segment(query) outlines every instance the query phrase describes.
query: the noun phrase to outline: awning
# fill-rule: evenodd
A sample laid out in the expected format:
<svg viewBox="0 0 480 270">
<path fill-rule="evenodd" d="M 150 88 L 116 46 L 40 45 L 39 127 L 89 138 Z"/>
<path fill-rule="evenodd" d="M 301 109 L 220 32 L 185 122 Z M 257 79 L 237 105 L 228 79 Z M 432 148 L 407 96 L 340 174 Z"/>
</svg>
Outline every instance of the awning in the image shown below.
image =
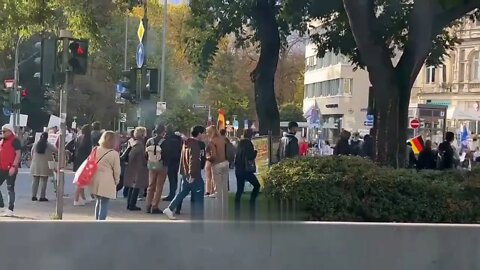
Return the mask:
<svg viewBox="0 0 480 270">
<path fill-rule="evenodd" d="M 447 119 L 452 120 L 457 120 L 476 121 L 480 121 L 480 111 L 477 111 L 473 109 L 467 110 L 462 110 L 458 108 L 454 107 L 452 107 L 447 109 Z"/>
</svg>

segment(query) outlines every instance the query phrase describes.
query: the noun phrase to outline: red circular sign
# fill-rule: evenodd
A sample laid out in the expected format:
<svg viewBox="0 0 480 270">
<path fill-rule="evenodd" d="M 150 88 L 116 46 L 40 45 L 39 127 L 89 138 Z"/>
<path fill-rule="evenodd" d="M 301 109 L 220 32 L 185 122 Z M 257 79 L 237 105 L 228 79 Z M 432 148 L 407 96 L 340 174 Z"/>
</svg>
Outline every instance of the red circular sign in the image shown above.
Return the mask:
<svg viewBox="0 0 480 270">
<path fill-rule="evenodd" d="M 413 129 L 418 129 L 420 127 L 420 123 L 418 119 L 412 119 L 410 122 L 410 127 Z"/>
</svg>

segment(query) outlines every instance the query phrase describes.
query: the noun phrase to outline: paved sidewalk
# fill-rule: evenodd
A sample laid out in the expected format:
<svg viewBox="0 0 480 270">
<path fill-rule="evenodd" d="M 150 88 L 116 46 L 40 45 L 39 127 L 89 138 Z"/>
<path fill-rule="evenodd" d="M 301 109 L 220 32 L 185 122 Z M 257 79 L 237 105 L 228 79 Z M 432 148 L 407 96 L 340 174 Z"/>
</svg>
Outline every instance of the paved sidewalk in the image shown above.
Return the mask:
<svg viewBox="0 0 480 270">
<path fill-rule="evenodd" d="M 28 169 L 21 169 L 17 178 L 16 185 L 16 194 L 15 217 L 10 218 L 4 217 L 0 217 L 0 221 L 13 219 L 22 220 L 50 220 L 54 218 L 56 201 L 51 181 L 49 181 L 47 191 L 47 198 L 51 201 L 47 202 L 31 202 L 31 177 Z M 73 206 L 74 185 L 72 184 L 73 178 L 73 172 L 67 172 L 65 176 L 65 193 L 67 194 L 64 200 L 64 211 L 63 220 L 94 220 L 94 212 L 95 202 L 91 202 L 85 206 L 77 207 Z M 126 210 L 126 199 L 120 197 L 110 202 L 108 220 L 168 220 L 164 215 L 153 215 L 144 213 L 144 201 L 139 201 L 138 206 L 142 208 L 142 211 L 134 212 Z M 216 199 L 205 198 L 205 219 L 213 219 L 213 210 Z M 190 200 L 188 196 L 184 202 L 182 209 L 182 215 L 176 217 L 181 220 L 190 219 Z M 5 184 L 0 188 L 6 204 L 8 199 Z M 235 179 L 231 173 L 230 185 L 231 191 L 236 190 Z M 168 181 L 167 179 L 164 190 L 165 195 L 168 191 Z M 161 202 L 162 209 L 168 206 L 168 202 Z M 121 191 L 118 196 L 122 196 Z"/>
</svg>

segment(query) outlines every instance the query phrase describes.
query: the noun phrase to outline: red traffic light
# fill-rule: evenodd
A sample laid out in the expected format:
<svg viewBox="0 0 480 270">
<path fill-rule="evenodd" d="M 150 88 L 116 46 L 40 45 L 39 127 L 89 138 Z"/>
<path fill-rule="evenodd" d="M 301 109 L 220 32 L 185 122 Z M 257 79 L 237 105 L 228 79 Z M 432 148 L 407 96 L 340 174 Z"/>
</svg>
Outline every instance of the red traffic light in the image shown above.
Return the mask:
<svg viewBox="0 0 480 270">
<path fill-rule="evenodd" d="M 82 56 L 84 53 L 84 49 L 83 49 L 80 47 L 78 47 L 77 50 L 77 54 L 78 56 Z"/>
<path fill-rule="evenodd" d="M 26 90 L 22 90 L 21 93 L 21 97 L 26 97 L 27 95 L 27 91 Z"/>
</svg>

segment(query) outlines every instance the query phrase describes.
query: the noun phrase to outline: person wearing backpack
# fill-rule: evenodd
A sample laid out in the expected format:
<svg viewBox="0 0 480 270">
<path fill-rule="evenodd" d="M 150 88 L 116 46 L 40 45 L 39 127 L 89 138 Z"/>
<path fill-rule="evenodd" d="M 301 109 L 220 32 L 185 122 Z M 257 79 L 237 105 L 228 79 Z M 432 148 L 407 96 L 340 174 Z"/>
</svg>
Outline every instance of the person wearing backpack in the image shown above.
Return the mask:
<svg viewBox="0 0 480 270">
<path fill-rule="evenodd" d="M 146 149 L 145 149 L 148 161 L 147 166 L 149 173 L 149 184 L 147 189 L 146 204 L 146 212 L 153 214 L 161 214 L 162 212 L 159 208 L 159 203 L 160 203 L 164 185 L 167 175 L 168 170 L 165 161 L 167 160 L 163 154 L 167 154 L 162 152 L 162 147 L 165 141 L 164 137 L 166 132 L 165 125 L 160 124 L 154 129 L 155 136 L 146 141 Z"/>
<path fill-rule="evenodd" d="M 234 165 L 236 150 L 234 146 L 230 140 L 228 139 L 226 135 L 227 133 L 225 129 L 221 129 L 220 131 L 220 135 L 225 141 L 225 154 L 226 158 L 229 163 L 230 168 L 234 169 Z"/>
</svg>

